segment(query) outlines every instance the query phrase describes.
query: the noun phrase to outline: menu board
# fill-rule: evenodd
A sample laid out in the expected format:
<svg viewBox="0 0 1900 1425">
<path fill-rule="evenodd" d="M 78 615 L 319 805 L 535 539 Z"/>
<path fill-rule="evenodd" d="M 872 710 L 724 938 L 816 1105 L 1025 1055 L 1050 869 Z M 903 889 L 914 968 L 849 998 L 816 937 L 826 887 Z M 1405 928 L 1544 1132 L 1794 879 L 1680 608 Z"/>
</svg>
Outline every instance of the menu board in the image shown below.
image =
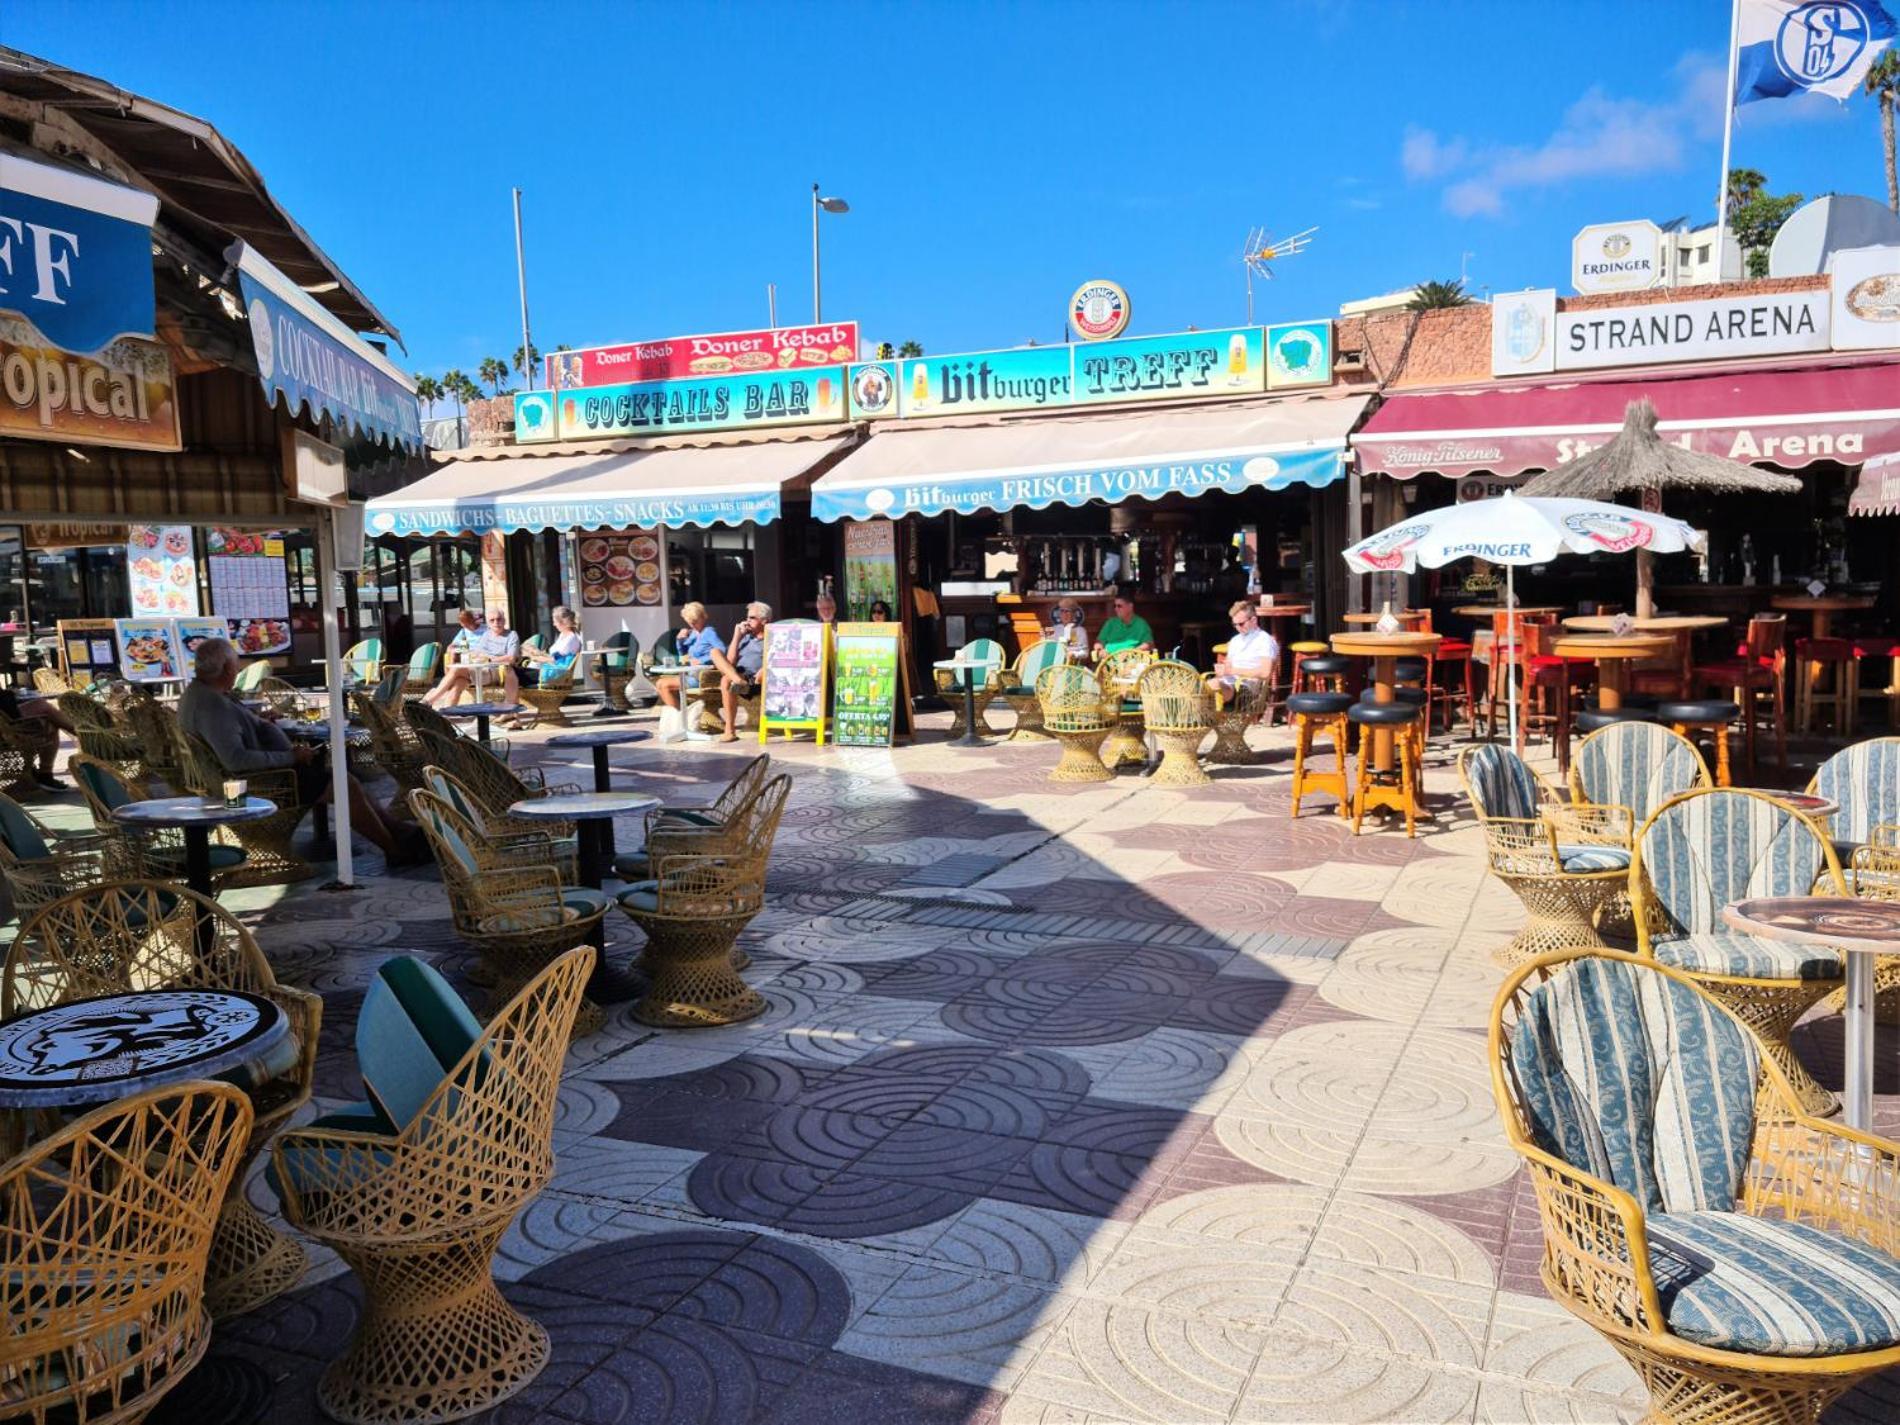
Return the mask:
<svg viewBox="0 0 1900 1425">
<path fill-rule="evenodd" d="M 194 616 L 200 612 L 197 573 L 191 527 L 183 526 L 135 524 L 128 527 L 126 550 L 131 607 L 137 615 Z"/>
<path fill-rule="evenodd" d="M 198 646 L 210 638 L 229 638 L 229 626 L 223 618 L 180 618 L 174 621 L 178 653 L 181 664 L 181 675 L 188 678 L 195 675 L 195 662 Z"/>
<path fill-rule="evenodd" d="M 658 606 L 662 601 L 660 546 L 657 536 L 647 533 L 611 535 L 583 535 L 579 542 L 580 572 L 583 604 L 590 607 Z"/>
<path fill-rule="evenodd" d="M 291 646 L 286 550 L 281 532 L 214 527 L 207 532 L 207 560 L 213 608 L 228 624 L 228 634 L 240 653 L 249 656 L 285 651 Z"/>
<path fill-rule="evenodd" d="M 70 681 L 82 687 L 95 677 L 116 677 L 120 666 L 115 620 L 109 619 L 58 620 L 56 627 L 59 644 L 61 670 Z"/>
<path fill-rule="evenodd" d="M 120 667 L 125 679 L 136 684 L 181 679 L 182 660 L 177 643 L 174 620 L 160 618 L 132 618 L 114 620 L 120 651 Z"/>
<path fill-rule="evenodd" d="M 772 727 L 816 729 L 818 742 L 824 742 L 824 695 L 829 627 L 816 621 L 784 620 L 766 625 L 759 726 L 762 743 Z"/>
<path fill-rule="evenodd" d="M 898 730 L 909 731 L 909 702 L 902 641 L 902 625 L 890 622 L 839 623 L 834 630 L 833 712 L 833 742 L 845 746 L 891 746 Z"/>
<path fill-rule="evenodd" d="M 872 602 L 882 600 L 895 616 L 897 605 L 897 573 L 894 523 L 886 518 L 867 521 L 847 521 L 844 526 L 844 613 L 851 620 L 869 620 Z"/>
</svg>

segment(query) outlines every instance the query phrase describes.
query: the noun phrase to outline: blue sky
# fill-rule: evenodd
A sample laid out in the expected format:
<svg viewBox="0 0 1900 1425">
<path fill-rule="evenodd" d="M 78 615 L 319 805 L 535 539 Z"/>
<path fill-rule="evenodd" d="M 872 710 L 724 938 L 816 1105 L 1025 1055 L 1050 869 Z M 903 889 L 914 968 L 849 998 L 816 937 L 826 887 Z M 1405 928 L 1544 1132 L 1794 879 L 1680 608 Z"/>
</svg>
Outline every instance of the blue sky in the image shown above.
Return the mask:
<svg viewBox="0 0 1900 1425">
<path fill-rule="evenodd" d="M 1570 237 L 1584 222 L 1714 214 L 1728 1 L 1467 3 L 868 5 L 445 5 L 418 1 L 248 6 L 39 0 L 7 6 L 0 40 L 208 118 L 244 150 L 288 209 L 404 332 L 406 369 L 439 372 L 519 345 L 509 187 L 525 189 L 533 331 L 543 349 L 765 325 L 767 282 L 778 283 L 780 322 L 810 320 L 809 185 L 846 196 L 853 211 L 824 221 L 825 314 L 862 321 L 867 340 L 917 340 L 936 353 L 1061 339 L 1064 301 L 1082 279 L 1109 276 L 1130 289 L 1137 332 L 1237 324 L 1245 317 L 1239 251 L 1248 228 L 1320 228 L 1311 247 L 1255 293 L 1259 320 L 1319 317 L 1347 300 L 1466 270 L 1474 290 L 1565 285 Z M 1885 193 L 1876 111 L 1860 100 L 1760 103 L 1741 110 L 1733 161 L 1765 171 L 1778 191 Z"/>
</svg>

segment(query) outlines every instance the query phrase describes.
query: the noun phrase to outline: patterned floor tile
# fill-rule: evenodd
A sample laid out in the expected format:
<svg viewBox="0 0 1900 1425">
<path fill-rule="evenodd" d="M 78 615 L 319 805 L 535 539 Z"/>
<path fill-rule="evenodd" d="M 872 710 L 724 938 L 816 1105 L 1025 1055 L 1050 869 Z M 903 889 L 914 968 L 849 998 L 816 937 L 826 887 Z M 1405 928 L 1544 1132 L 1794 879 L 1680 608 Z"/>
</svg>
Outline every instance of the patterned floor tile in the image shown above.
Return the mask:
<svg viewBox="0 0 1900 1425">
<path fill-rule="evenodd" d="M 934 1264 L 920 1264 L 907 1271 L 872 1308 L 839 1338 L 836 1349 L 843 1353 L 1007 1392 L 1075 1303 L 1072 1299 L 1023 1283 L 969 1273 Z"/>
</svg>

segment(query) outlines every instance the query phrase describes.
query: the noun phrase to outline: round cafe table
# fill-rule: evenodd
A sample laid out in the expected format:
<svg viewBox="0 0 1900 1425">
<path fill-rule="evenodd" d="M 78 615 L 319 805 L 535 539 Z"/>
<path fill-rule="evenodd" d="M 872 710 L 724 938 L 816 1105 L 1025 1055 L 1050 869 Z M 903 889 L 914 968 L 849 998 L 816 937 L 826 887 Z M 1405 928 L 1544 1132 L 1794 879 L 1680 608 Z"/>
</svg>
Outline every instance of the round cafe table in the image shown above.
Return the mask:
<svg viewBox="0 0 1900 1425">
<path fill-rule="evenodd" d="M 509 815 L 530 820 L 577 822 L 577 870 L 581 885 L 600 891 L 614 858 L 613 817 L 648 812 L 662 803 L 657 796 L 630 792 L 599 791 L 522 800 L 510 806 Z M 586 991 L 587 998 L 597 1004 L 622 1002 L 634 997 L 637 989 L 620 974 L 608 968 L 605 955 L 605 916 L 597 925 L 590 942 L 597 950 L 596 966 Z"/>
<path fill-rule="evenodd" d="M 1374 702 L 1390 703 L 1396 700 L 1396 661 L 1403 656 L 1422 656 L 1435 650 L 1443 638 L 1436 633 L 1404 632 L 1389 635 L 1375 632 L 1347 632 L 1333 635 L 1330 641 L 1333 652 L 1372 659 Z M 1379 784 L 1368 788 L 1367 807 L 1387 806 L 1403 811 L 1402 790 L 1390 781 L 1394 768 L 1394 742 L 1390 727 L 1373 726 L 1372 730 L 1373 768 L 1382 777 Z M 1422 804 L 1422 797 L 1415 788 L 1414 816 L 1430 816 Z"/>
<path fill-rule="evenodd" d="M 1840 810 L 1839 803 L 1833 799 L 1815 794 L 1788 791 L 1766 787 L 1760 788 L 1737 788 L 1776 800 L 1812 818 L 1824 820 L 1833 816 Z"/>
<path fill-rule="evenodd" d="M 251 795 L 232 805 L 220 799 L 195 796 L 180 796 L 133 801 L 114 809 L 113 819 L 127 826 L 150 829 L 181 829 L 185 844 L 186 885 L 193 891 L 210 899 L 213 895 L 209 855 L 209 834 L 216 827 L 264 819 L 279 810 L 275 801 Z"/>
<path fill-rule="evenodd" d="M 1711 615 L 1661 615 L 1644 618 L 1631 616 L 1628 620 L 1632 632 L 1664 633 L 1695 632 L 1727 625 L 1731 621 L 1726 617 Z M 1592 633 L 1613 632 L 1621 615 L 1590 615 L 1565 618 L 1562 622 L 1568 631 Z"/>
<path fill-rule="evenodd" d="M 585 747 L 592 749 L 596 793 L 604 793 L 612 791 L 608 748 L 615 745 L 629 744 L 646 740 L 652 735 L 647 730 L 617 729 L 599 729 L 574 732 L 548 738 L 547 746 L 560 748 Z"/>
<path fill-rule="evenodd" d="M 477 740 L 486 745 L 490 740 L 490 718 L 498 716 L 506 716 L 521 712 L 523 705 L 518 703 L 500 703 L 478 702 L 452 706 L 442 710 L 444 716 L 453 719 L 474 718 L 476 723 Z"/>
<path fill-rule="evenodd" d="M 1900 903 L 1839 897 L 1773 897 L 1743 900 L 1725 907 L 1724 918 L 1732 928 L 1758 937 L 1828 947 L 1841 953 L 1846 963 L 1844 1118 L 1849 1127 L 1864 1131 L 1871 1129 L 1874 1068 L 1875 963 L 1877 955 L 1900 953 Z"/>
<path fill-rule="evenodd" d="M 975 680 L 978 670 L 992 670 L 996 665 L 988 661 L 953 658 L 933 662 L 933 669 L 960 673 L 964 692 L 966 731 L 962 737 L 953 740 L 953 745 L 966 746 L 985 746 L 985 742 L 976 732 L 977 723 Z"/>
<path fill-rule="evenodd" d="M 1609 712 L 1621 708 L 1623 695 L 1627 687 L 1627 671 L 1630 663 L 1667 655 L 1676 648 L 1673 636 L 1659 634 L 1564 633 L 1546 645 L 1551 653 L 1559 657 L 1591 660 L 1598 668 L 1597 700 L 1599 708 Z"/>
<path fill-rule="evenodd" d="M 1877 600 L 1871 595 L 1824 594 L 1818 596 L 1803 594 L 1776 595 L 1771 600 L 1771 608 L 1787 612 L 1806 612 L 1810 618 L 1810 634 L 1815 641 L 1831 637 L 1832 618 L 1835 613 L 1866 610 L 1875 607 Z"/>
</svg>

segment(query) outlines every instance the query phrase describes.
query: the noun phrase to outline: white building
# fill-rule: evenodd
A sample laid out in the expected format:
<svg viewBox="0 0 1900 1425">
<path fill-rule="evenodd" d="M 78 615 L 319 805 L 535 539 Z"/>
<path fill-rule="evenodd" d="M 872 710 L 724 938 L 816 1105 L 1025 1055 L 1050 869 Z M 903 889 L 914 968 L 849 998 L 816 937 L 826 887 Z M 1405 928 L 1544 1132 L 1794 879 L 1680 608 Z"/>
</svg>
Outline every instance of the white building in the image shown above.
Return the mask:
<svg viewBox="0 0 1900 1425">
<path fill-rule="evenodd" d="M 1661 226 L 1661 280 L 1655 285 L 1665 288 L 1676 288 L 1710 284 L 1722 280 L 1739 280 L 1743 274 L 1743 261 L 1739 246 L 1731 234 L 1725 242 L 1725 260 L 1722 264 L 1723 276 L 1718 276 L 1714 255 L 1714 246 L 1717 230 L 1714 224 L 1691 228 L 1685 218 Z"/>
</svg>

